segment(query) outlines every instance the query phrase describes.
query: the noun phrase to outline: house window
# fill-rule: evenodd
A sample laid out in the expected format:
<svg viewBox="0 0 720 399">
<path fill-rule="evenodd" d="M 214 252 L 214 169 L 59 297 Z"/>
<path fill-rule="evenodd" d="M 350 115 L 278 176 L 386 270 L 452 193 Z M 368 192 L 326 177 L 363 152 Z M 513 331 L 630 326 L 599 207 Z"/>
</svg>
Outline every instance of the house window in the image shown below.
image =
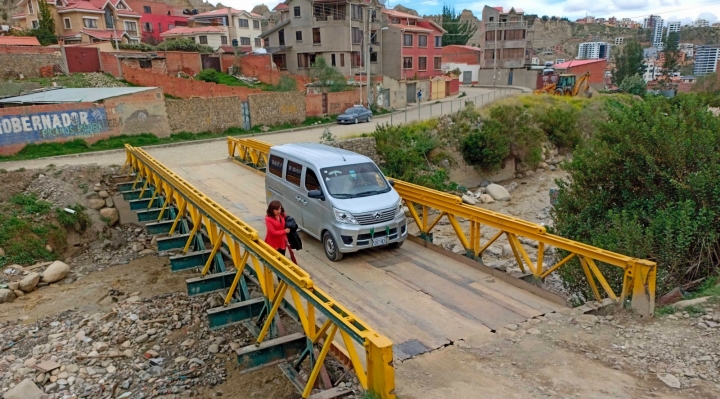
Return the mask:
<svg viewBox="0 0 720 399">
<path fill-rule="evenodd" d="M 360 5 L 352 5 L 351 8 L 351 18 L 355 20 L 363 20 L 363 11 Z"/>
<path fill-rule="evenodd" d="M 124 24 L 125 30 L 132 36 L 137 36 L 137 26 L 136 22 L 125 21 Z"/>
<path fill-rule="evenodd" d="M 379 43 L 377 35 L 377 31 L 375 30 L 371 30 L 371 44 L 379 44 Z"/>
<path fill-rule="evenodd" d="M 199 36 L 199 43 L 207 45 L 208 44 L 208 40 L 207 36 Z"/>
<path fill-rule="evenodd" d="M 435 43 L 435 47 L 442 47 L 442 36 L 436 36 L 434 37 Z"/>
<path fill-rule="evenodd" d="M 353 44 L 357 44 L 362 43 L 363 35 L 363 33 L 361 29 L 357 27 L 353 27 L 352 30 L 352 42 Z"/>
<path fill-rule="evenodd" d="M 153 27 L 152 23 L 148 22 L 144 22 L 143 25 L 143 32 L 153 32 Z"/>
<path fill-rule="evenodd" d="M 313 28 L 313 32 L 312 30 L 313 36 L 313 44 L 321 44 L 321 41 L 320 28 Z"/>
<path fill-rule="evenodd" d="M 360 52 L 356 51 L 352 52 L 351 53 L 351 67 L 359 67 L 363 66 Z"/>
<path fill-rule="evenodd" d="M 345 63 L 345 54 L 340 54 L 340 67 L 344 67 Z"/>
<path fill-rule="evenodd" d="M 255 45 L 255 47 L 260 47 L 262 46 L 261 41 L 261 39 L 260 38 L 256 38 L 254 39 Z"/>
<path fill-rule="evenodd" d="M 434 70 L 440 70 L 441 68 L 442 61 L 442 57 L 434 57 Z"/>
<path fill-rule="evenodd" d="M 162 23 L 160 22 L 158 22 L 158 32 L 161 33 L 162 33 L 163 29 L 162 31 Z"/>
<path fill-rule="evenodd" d="M 377 52 L 371 52 L 370 55 L 370 62 L 373 63 L 377 63 Z"/>
<path fill-rule="evenodd" d="M 124 4 L 120 2 L 116 5 L 116 9 L 121 10 L 125 10 L 126 8 Z"/>
<path fill-rule="evenodd" d="M 253 20 L 253 29 L 260 29 L 260 21 L 256 20 Z"/>
<path fill-rule="evenodd" d="M 403 37 L 403 46 L 408 47 L 412 47 L 413 45 L 413 35 L 411 34 L 404 34 Z"/>
<path fill-rule="evenodd" d="M 71 29 L 71 20 L 68 18 L 64 18 L 64 25 L 65 29 Z"/>
<path fill-rule="evenodd" d="M 297 55 L 298 59 L 298 68 L 303 69 L 308 68 L 308 61 L 307 54 L 303 53 L 300 53 Z"/>
<path fill-rule="evenodd" d="M 128 43 L 131 44 L 138 44 L 140 43 L 138 39 L 128 39 Z"/>
<path fill-rule="evenodd" d="M 418 57 L 418 70 L 423 71 L 427 70 L 427 57 Z"/>
<path fill-rule="evenodd" d="M 147 59 L 141 59 L 140 58 L 139 63 L 140 68 L 152 68 L 152 64 L 151 60 Z"/>
<path fill-rule="evenodd" d="M 302 40 L 302 31 L 296 31 L 296 40 L 297 42 L 301 42 Z"/>
<path fill-rule="evenodd" d="M 286 55 L 284 54 L 276 54 L 274 55 L 273 56 L 273 61 L 280 70 L 287 70 Z"/>
<path fill-rule="evenodd" d="M 297 18 L 301 17 L 301 11 L 300 6 L 295 6 L 293 12 L 294 10 L 294 17 Z"/>
<path fill-rule="evenodd" d="M 335 54 L 331 54 L 331 66 L 336 66 L 336 56 Z"/>
<path fill-rule="evenodd" d="M 502 52 L 502 59 L 513 59 L 524 58 L 524 49 L 520 48 L 512 48 L 508 49 L 503 49 Z"/>
<path fill-rule="evenodd" d="M 90 28 L 97 29 L 98 25 L 97 23 L 97 19 L 91 18 L 83 18 L 83 23 L 85 28 Z M 38 21 L 33 21 L 34 23 Z"/>
<path fill-rule="evenodd" d="M 37 29 L 39 26 L 39 22 L 37 20 L 33 20 L 32 23 L 32 25 L 33 29 Z"/>
<path fill-rule="evenodd" d="M 221 44 L 223 45 L 227 45 L 228 43 L 227 36 L 223 36 L 225 35 L 221 36 Z"/>
<path fill-rule="evenodd" d="M 151 6 L 143 6 L 143 12 L 147 14 L 151 14 L 152 13 L 151 8 Z"/>
<path fill-rule="evenodd" d="M 403 57 L 403 69 L 412 69 L 413 65 L 413 58 L 411 57 Z"/>
<path fill-rule="evenodd" d="M 427 35 L 418 35 L 418 47 L 427 47 Z"/>
<path fill-rule="evenodd" d="M 28 4 L 28 8 L 29 14 L 34 14 L 34 10 L 33 6 L 32 1 L 29 1 Z"/>
<path fill-rule="evenodd" d="M 242 28 L 248 28 L 249 26 L 249 20 L 247 19 L 239 19 L 239 26 Z"/>
<path fill-rule="evenodd" d="M 485 40 L 488 41 L 494 41 L 495 39 L 495 31 L 488 31 L 487 33 L 486 31 L 486 36 Z"/>
<path fill-rule="evenodd" d="M 251 42 L 250 37 L 241 37 L 240 40 L 240 44 L 243 46 L 250 46 L 251 44 Z"/>
<path fill-rule="evenodd" d="M 525 38 L 525 30 L 520 29 L 522 30 L 509 30 L 505 31 L 505 40 L 521 40 Z"/>
<path fill-rule="evenodd" d="M 284 46 L 285 45 L 284 30 L 285 29 L 280 29 L 278 33 L 279 44 L 280 46 Z"/>
</svg>

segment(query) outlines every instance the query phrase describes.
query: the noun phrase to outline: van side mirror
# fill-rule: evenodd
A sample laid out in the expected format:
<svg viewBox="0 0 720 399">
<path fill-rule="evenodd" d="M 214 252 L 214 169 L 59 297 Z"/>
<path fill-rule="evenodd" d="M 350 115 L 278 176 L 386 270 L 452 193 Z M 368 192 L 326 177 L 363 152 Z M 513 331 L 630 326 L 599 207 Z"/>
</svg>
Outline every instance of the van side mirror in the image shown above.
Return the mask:
<svg viewBox="0 0 720 399">
<path fill-rule="evenodd" d="M 395 183 L 394 180 L 388 180 L 389 185 L 392 187 L 394 187 Z"/>
<path fill-rule="evenodd" d="M 312 199 L 318 199 L 322 201 L 325 201 L 325 197 L 322 191 L 320 190 L 310 190 L 308 193 L 308 197 Z"/>
</svg>

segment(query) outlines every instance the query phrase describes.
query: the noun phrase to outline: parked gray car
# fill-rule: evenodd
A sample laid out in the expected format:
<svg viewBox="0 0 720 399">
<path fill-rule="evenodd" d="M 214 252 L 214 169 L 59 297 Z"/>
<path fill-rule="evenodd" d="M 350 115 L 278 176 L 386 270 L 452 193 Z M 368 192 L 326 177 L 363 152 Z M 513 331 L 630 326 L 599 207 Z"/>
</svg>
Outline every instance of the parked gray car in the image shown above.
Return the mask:
<svg viewBox="0 0 720 399">
<path fill-rule="evenodd" d="M 337 117 L 337 123 L 341 124 L 348 123 L 370 122 L 372 118 L 372 111 L 362 106 L 355 106 L 348 109 Z"/>
</svg>

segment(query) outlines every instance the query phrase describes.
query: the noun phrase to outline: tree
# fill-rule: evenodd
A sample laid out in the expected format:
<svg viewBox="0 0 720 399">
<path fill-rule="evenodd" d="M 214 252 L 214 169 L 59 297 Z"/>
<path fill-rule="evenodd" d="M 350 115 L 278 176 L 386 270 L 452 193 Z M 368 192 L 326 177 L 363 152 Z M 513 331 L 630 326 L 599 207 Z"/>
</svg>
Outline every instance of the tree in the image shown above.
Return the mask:
<svg viewBox="0 0 720 399">
<path fill-rule="evenodd" d="M 642 75 L 644 70 L 643 59 L 643 49 L 637 41 L 629 41 L 623 49 L 621 54 L 617 57 L 616 67 L 613 71 L 613 82 L 618 86 L 626 77 L 638 74 Z"/>
<path fill-rule="evenodd" d="M 34 29 L 34 34 L 42 45 L 57 44 L 57 40 L 55 22 L 51 11 L 46 0 L 39 0 L 38 5 L 39 11 L 38 28 Z"/>
<path fill-rule="evenodd" d="M 647 91 L 647 85 L 642 76 L 638 74 L 634 75 L 625 77 L 618 87 L 620 91 L 635 95 L 644 96 Z"/>
<path fill-rule="evenodd" d="M 669 34 L 664 42 L 663 52 L 664 56 L 662 75 L 659 83 L 661 88 L 667 90 L 678 87 L 672 80 L 673 73 L 679 69 L 679 63 L 678 61 L 680 57 L 679 44 L 679 36 L 677 32 L 673 32 Z"/>
<path fill-rule="evenodd" d="M 608 118 L 598 123 L 593 137 L 575 151 L 573 160 L 564 167 L 570 173 L 566 180 L 558 181 L 559 193 L 557 203 L 554 208 L 555 232 L 561 236 L 633 257 L 657 262 L 657 296 L 697 279 L 718 275 L 720 268 L 720 197 L 717 182 L 720 177 L 720 119 L 712 114 L 697 95 L 682 94 L 670 99 L 654 95 L 645 99 L 611 100 L 607 104 Z M 593 297 L 580 264 L 575 262 L 558 269 L 571 295 L 586 299 Z M 603 264 L 599 267 L 616 293 L 620 293 L 624 272 L 619 268 Z"/>
<path fill-rule="evenodd" d="M 541 18 L 542 20 L 546 22 L 550 19 L 547 15 L 543 15 Z"/>
<path fill-rule="evenodd" d="M 311 65 L 310 73 L 310 77 L 315 82 L 315 86 L 320 88 L 324 92 L 336 92 L 345 90 L 347 86 L 347 81 L 344 75 L 336 68 L 328 64 L 324 57 L 316 57 L 315 63 Z"/>
<path fill-rule="evenodd" d="M 444 4 L 441 17 L 441 26 L 447 31 L 442 37 L 442 46 L 453 45 L 466 45 L 470 38 L 474 35 L 477 30 L 476 26 L 468 20 L 460 21 L 460 14 L 456 14 L 455 9 Z"/>
</svg>

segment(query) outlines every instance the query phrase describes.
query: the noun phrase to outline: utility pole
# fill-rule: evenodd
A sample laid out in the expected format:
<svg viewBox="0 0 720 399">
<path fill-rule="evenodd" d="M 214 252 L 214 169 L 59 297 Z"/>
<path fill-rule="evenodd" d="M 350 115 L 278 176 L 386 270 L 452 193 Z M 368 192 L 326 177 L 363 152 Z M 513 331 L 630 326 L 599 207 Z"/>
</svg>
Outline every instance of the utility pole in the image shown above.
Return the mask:
<svg viewBox="0 0 720 399">
<path fill-rule="evenodd" d="M 499 21 L 496 21 L 494 24 L 495 28 L 494 33 L 494 73 L 493 87 L 497 86 L 496 85 L 497 77 L 497 64 L 498 52 L 497 35 L 498 31 L 497 29 Z"/>
<path fill-rule="evenodd" d="M 117 34 L 116 29 L 117 20 L 113 12 L 112 18 L 113 26 L 113 34 L 115 42 L 115 51 L 118 52 L 119 52 L 119 46 Z"/>
<path fill-rule="evenodd" d="M 371 20 L 372 8 L 368 7 L 368 13 L 366 35 L 367 33 L 366 52 L 367 56 L 365 59 L 366 80 L 367 100 L 367 106 L 369 110 L 371 102 L 370 77 L 370 47 L 372 39 L 371 34 L 371 28 L 370 30 Z"/>
</svg>

